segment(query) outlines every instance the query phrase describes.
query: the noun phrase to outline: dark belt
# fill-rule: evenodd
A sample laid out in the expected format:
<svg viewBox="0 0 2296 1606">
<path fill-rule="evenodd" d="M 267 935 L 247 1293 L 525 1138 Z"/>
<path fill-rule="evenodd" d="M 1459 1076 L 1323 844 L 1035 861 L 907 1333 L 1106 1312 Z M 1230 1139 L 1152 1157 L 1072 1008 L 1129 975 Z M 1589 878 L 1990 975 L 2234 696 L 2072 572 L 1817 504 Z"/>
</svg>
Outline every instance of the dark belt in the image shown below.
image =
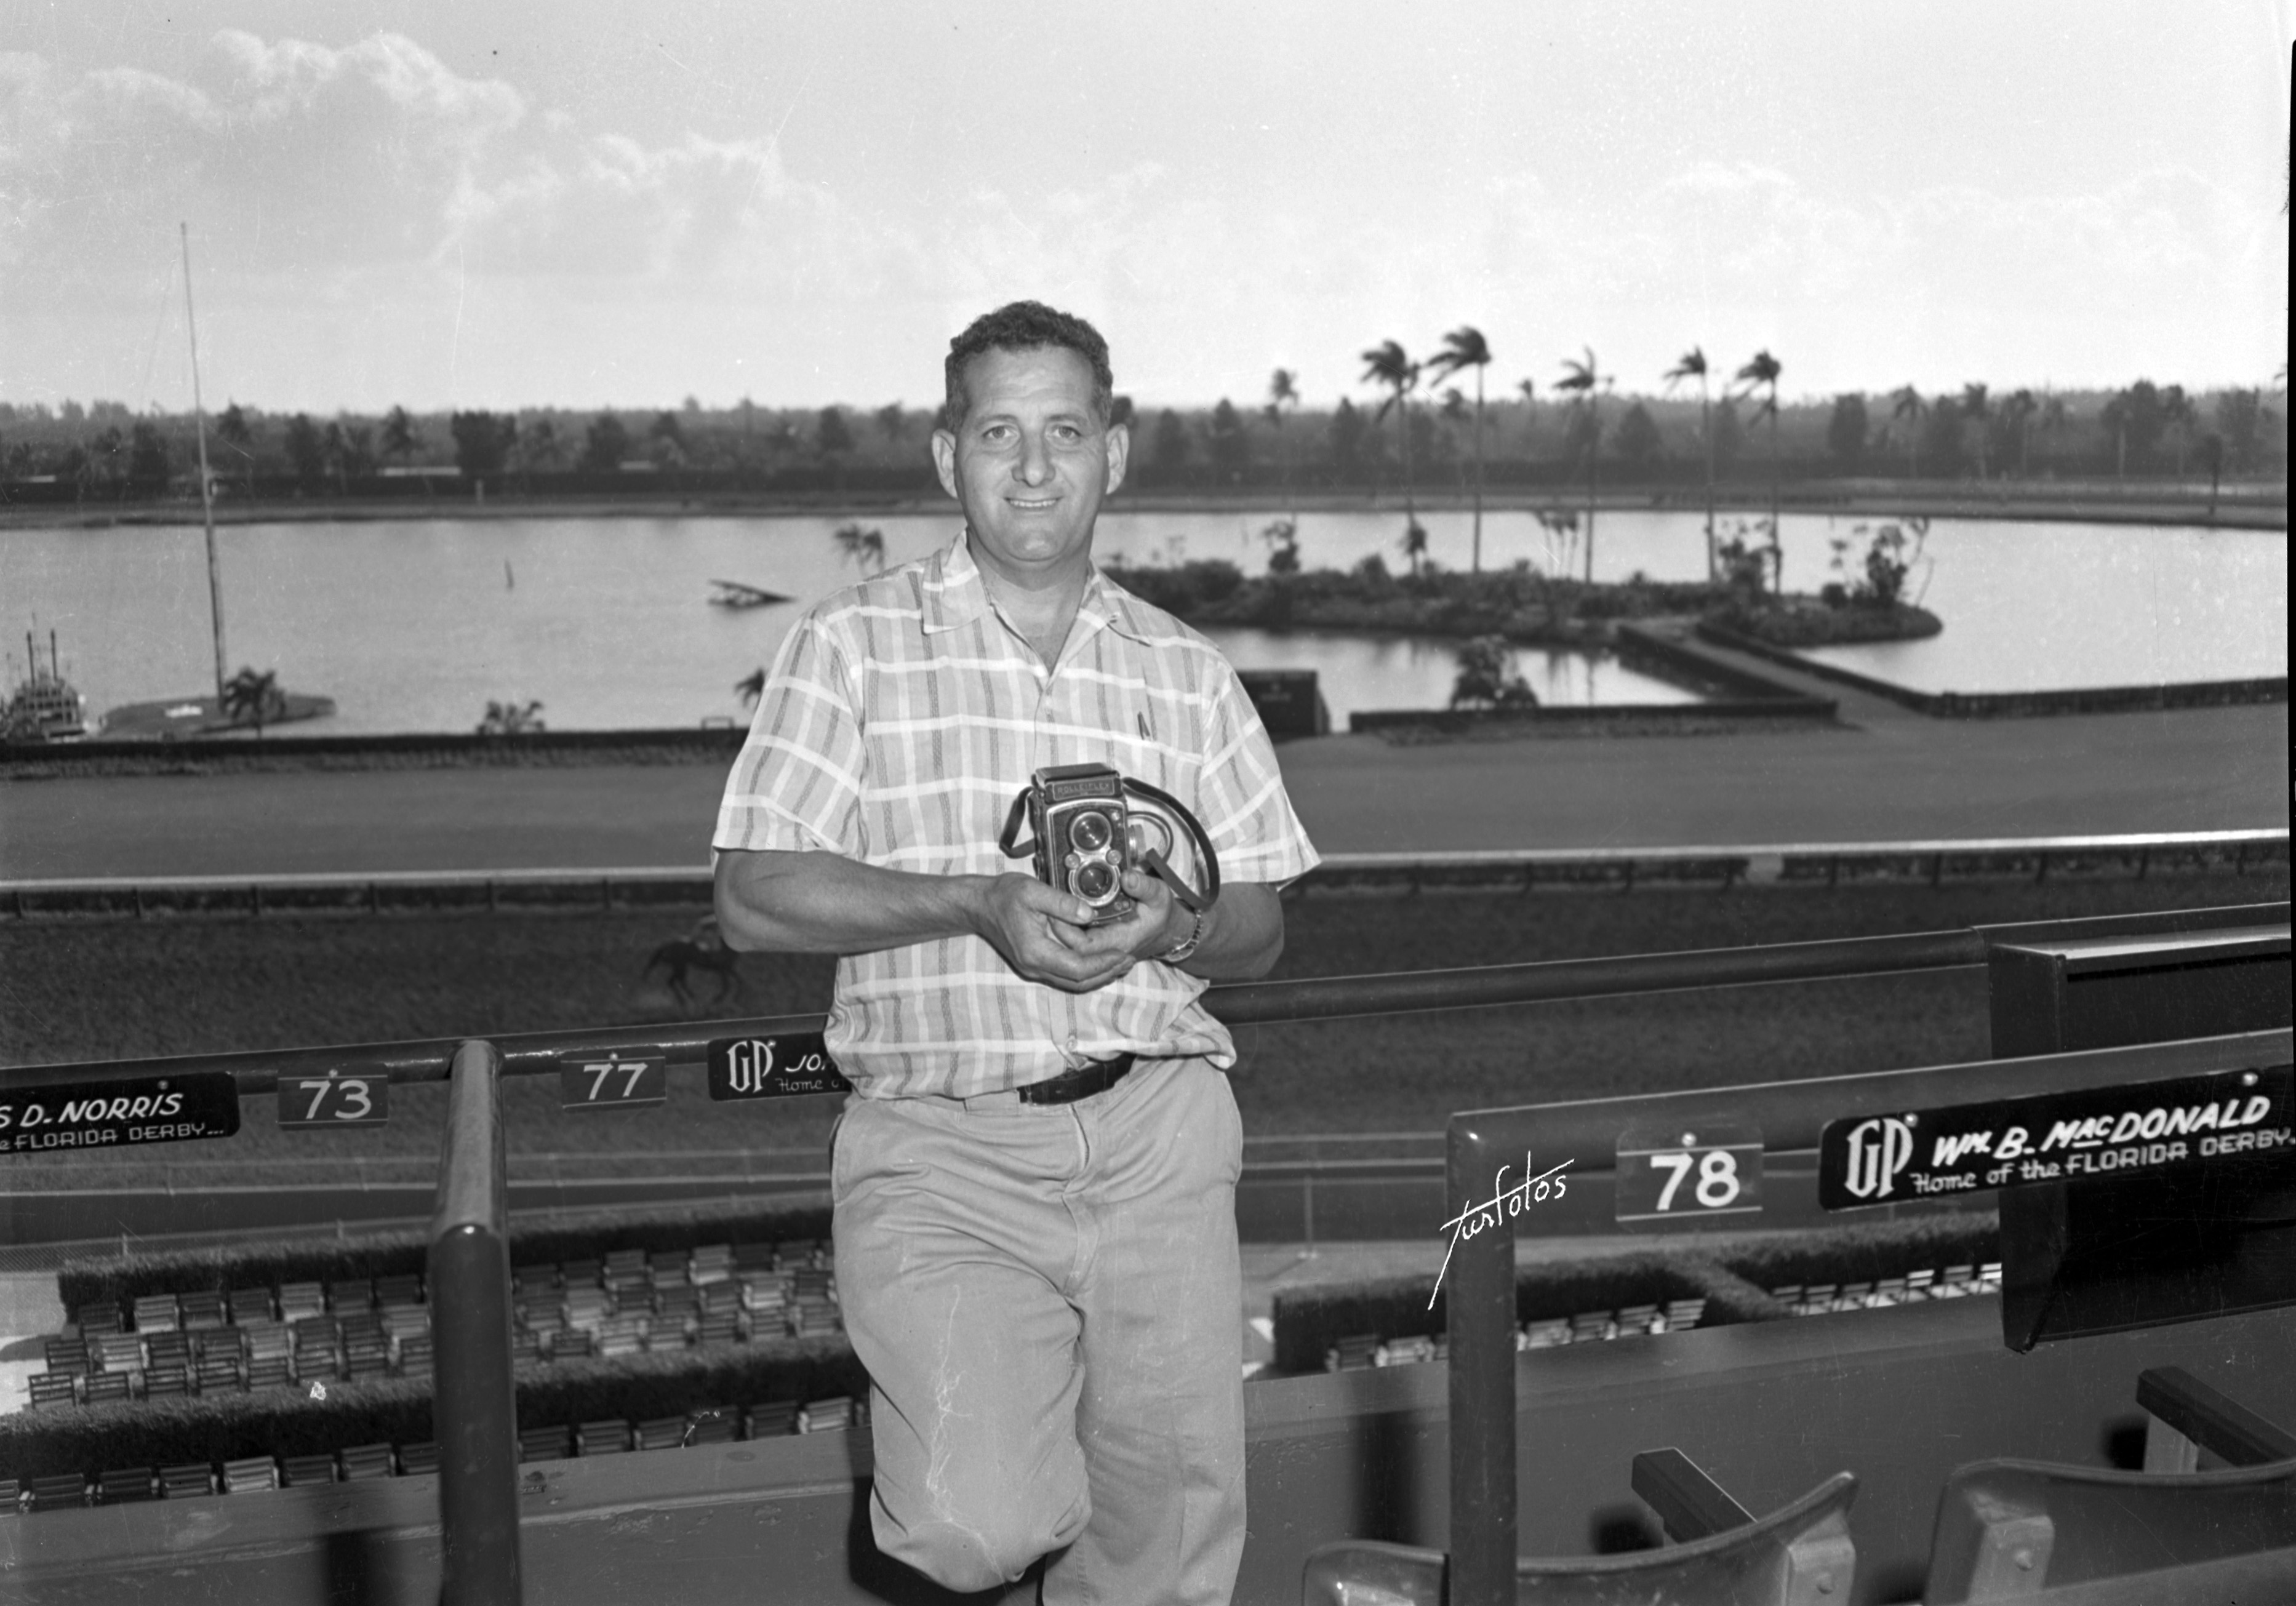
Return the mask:
<svg viewBox="0 0 2296 1606">
<path fill-rule="evenodd" d="M 1096 1094 L 1116 1085 L 1133 1069 L 1136 1057 L 1128 1052 L 1103 1061 L 1098 1061 L 1045 1080 L 1016 1088 L 1021 1102 L 1042 1105 L 1064 1104 Z"/>
</svg>

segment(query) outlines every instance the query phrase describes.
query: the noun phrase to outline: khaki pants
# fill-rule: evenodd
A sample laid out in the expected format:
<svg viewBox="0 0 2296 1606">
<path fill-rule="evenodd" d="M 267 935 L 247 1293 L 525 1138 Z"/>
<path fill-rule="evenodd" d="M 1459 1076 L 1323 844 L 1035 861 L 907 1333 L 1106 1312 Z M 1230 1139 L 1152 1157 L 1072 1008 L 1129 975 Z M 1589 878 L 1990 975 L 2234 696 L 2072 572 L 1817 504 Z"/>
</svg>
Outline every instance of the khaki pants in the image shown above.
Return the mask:
<svg viewBox="0 0 2296 1606">
<path fill-rule="evenodd" d="M 850 1101 L 835 1137 L 832 1170 L 837 1278 L 847 1332 L 873 1380 L 873 1529 L 880 1548 L 953 1589 L 980 1590 L 1013 1581 L 1047 1553 L 1042 1598 L 1048 1602 L 1226 1602 L 1245 1536 L 1240 1283 L 1233 1195 L 1241 1164 L 1241 1124 L 1226 1077 L 1201 1060 L 1144 1061 L 1113 1089 L 1069 1105 L 1024 1106 L 1013 1096 Z"/>
</svg>

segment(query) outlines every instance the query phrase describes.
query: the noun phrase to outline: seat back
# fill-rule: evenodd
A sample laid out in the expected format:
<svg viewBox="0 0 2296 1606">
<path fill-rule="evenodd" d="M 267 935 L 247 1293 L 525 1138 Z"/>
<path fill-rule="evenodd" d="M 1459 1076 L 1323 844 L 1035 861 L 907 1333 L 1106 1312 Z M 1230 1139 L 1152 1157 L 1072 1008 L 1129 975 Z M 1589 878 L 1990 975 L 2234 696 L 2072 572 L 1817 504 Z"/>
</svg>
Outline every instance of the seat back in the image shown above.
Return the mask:
<svg viewBox="0 0 2296 1606">
<path fill-rule="evenodd" d="M 2296 1459 L 2205 1471 L 2168 1474 L 2087 1468 L 2005 1459 L 1971 1463 L 1955 1470 L 1940 1497 L 1924 1601 L 1931 1606 L 2022 1598 L 2146 1574 L 2255 1557 L 2284 1556 L 2289 1577 L 2296 1577 Z"/>
<path fill-rule="evenodd" d="M 1618 1555 L 1519 1561 L 1515 1591 L 1520 1606 L 1642 1606 L 1652 1601 L 1695 1601 L 1705 1606 L 1829 1606 L 1849 1598 L 1857 1562 L 1847 1519 L 1857 1491 L 1856 1479 L 1847 1472 L 1835 1475 L 1795 1502 L 1752 1523 L 1686 1544 Z M 1314 1551 L 1306 1565 L 1303 1606 L 1440 1606 L 1445 1600 L 1446 1559 L 1441 1552 L 1370 1542 L 1342 1542 Z"/>
</svg>

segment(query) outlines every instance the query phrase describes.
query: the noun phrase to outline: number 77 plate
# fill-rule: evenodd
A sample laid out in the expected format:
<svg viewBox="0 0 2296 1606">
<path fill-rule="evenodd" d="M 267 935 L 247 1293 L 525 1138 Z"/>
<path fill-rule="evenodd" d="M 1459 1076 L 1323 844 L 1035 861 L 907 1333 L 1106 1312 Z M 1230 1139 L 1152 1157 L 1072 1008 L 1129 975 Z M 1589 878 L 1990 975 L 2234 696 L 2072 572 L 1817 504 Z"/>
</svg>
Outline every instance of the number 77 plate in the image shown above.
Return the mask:
<svg viewBox="0 0 2296 1606">
<path fill-rule="evenodd" d="M 1651 1230 L 1674 1230 L 1718 1219 L 1734 1223 L 1760 1213 L 1763 1151 L 1759 1127 L 1750 1122 L 1711 1120 L 1665 1125 L 1636 1125 L 1620 1132 L 1616 1149 L 1615 1220 L 1620 1225 Z"/>
<path fill-rule="evenodd" d="M 562 1108 L 569 1111 L 627 1109 L 666 1102 L 666 1065 L 663 1057 L 626 1056 L 608 1053 L 594 1055 L 567 1055 L 561 1058 Z"/>
</svg>

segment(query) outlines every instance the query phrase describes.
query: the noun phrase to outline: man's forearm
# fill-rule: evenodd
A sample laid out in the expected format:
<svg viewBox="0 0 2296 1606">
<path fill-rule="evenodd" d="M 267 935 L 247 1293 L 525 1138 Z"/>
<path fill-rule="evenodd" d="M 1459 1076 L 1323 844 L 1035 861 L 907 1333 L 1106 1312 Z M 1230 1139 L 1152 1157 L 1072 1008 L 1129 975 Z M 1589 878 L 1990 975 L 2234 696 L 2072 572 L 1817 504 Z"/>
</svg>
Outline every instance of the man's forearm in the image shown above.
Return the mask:
<svg viewBox="0 0 2296 1606">
<path fill-rule="evenodd" d="M 1283 920 L 1278 889 L 1262 883 L 1242 883 L 1226 886 L 1208 914 L 1199 947 L 1178 969 L 1210 980 L 1252 979 L 1268 973 L 1281 955 L 1283 945 Z"/>
<path fill-rule="evenodd" d="M 726 852 L 720 854 L 715 875 L 715 908 L 728 945 L 735 949 L 856 955 L 978 932 L 977 903 L 988 877 L 921 874 L 881 868 L 827 852 Z"/>
</svg>

